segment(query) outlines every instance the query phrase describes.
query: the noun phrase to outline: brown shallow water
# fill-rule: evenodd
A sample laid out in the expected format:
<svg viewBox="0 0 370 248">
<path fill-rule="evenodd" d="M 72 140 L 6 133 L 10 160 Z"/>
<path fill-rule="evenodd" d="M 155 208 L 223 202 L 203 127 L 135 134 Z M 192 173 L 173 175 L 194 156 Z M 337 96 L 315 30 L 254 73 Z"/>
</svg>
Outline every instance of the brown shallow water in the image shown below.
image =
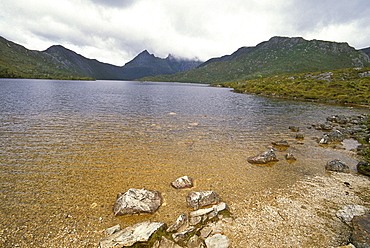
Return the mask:
<svg viewBox="0 0 370 248">
<path fill-rule="evenodd" d="M 2 80 L 2 91 L 0 177 L 0 247 L 94 247 L 103 234 L 102 230 L 117 224 L 124 226 L 145 220 L 162 221 L 170 224 L 180 214 L 187 211 L 185 198 L 189 190 L 174 190 L 169 183 L 178 177 L 187 175 L 195 179 L 195 186 L 192 190 L 214 190 L 239 214 L 238 204 L 255 199 L 262 190 L 284 188 L 309 175 L 326 176 L 323 167 L 328 160 L 339 158 L 348 163 L 353 171 L 357 161 L 342 151 L 318 146 L 313 137 L 318 137 L 323 133 L 307 128 L 314 122 L 322 121 L 330 114 L 357 114 L 370 112 L 365 109 L 358 109 L 312 103 L 302 103 L 236 94 L 227 90 L 196 85 L 166 84 L 141 84 L 137 82 L 62 82 L 33 80 Z M 124 192 L 131 188 L 143 188 L 161 191 L 165 202 L 155 214 L 113 217 L 112 209 L 117 193 Z M 272 141 L 287 139 L 292 146 L 286 151 L 277 151 L 280 161 L 270 166 L 258 166 L 247 163 L 245 158 L 266 150 Z M 287 128 L 291 125 L 299 126 L 306 137 L 301 145 L 294 139 L 295 134 Z M 289 151 L 295 154 L 298 161 L 290 163 L 284 160 L 284 154 Z M 353 141 L 347 141 L 345 145 L 353 147 Z"/>
</svg>

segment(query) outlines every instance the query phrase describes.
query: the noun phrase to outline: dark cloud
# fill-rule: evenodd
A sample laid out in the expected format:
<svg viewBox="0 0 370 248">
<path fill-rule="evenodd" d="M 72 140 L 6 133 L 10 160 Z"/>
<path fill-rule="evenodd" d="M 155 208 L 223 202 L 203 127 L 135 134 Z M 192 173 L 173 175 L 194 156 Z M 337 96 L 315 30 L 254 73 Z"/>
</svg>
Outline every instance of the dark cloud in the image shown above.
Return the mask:
<svg viewBox="0 0 370 248">
<path fill-rule="evenodd" d="M 169 53 L 183 57 L 198 57 L 203 60 L 231 53 L 242 46 L 253 46 L 274 36 L 299 36 L 309 39 L 321 39 L 333 41 L 345 41 L 357 48 L 368 47 L 370 30 L 370 7 L 369 0 L 290 0 L 286 1 L 266 0 L 183 0 L 178 1 L 172 0 L 61 0 L 57 1 L 43 0 L 35 1 L 14 0 L 2 2 L 2 12 L 0 16 L 0 34 L 31 49 L 41 50 L 55 44 L 60 44 L 90 58 L 96 58 L 102 61 L 121 65 L 130 60 L 144 49 L 164 58 Z"/>
<path fill-rule="evenodd" d="M 137 0 L 90 0 L 92 3 L 101 5 L 109 7 L 114 7 L 118 8 L 123 7 L 127 7 L 131 6 L 134 2 L 137 2 Z"/>
<path fill-rule="evenodd" d="M 286 11 L 288 12 L 284 16 L 289 22 L 288 24 L 295 30 L 302 32 L 309 31 L 315 31 L 315 29 L 319 29 L 330 25 L 343 24 L 349 23 L 358 20 L 370 20 L 370 5 L 367 1 L 353 0 L 349 1 L 343 0 L 314 0 L 306 1 L 296 0 Z"/>
</svg>

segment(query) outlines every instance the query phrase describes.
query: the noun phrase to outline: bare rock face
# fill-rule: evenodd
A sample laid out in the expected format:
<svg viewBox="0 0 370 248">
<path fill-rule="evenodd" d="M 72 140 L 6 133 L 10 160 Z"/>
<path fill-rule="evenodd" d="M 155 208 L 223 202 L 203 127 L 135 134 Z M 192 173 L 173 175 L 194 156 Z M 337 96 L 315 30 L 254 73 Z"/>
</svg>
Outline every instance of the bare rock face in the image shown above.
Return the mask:
<svg viewBox="0 0 370 248">
<path fill-rule="evenodd" d="M 193 179 L 187 176 L 182 176 L 184 177 L 181 177 L 177 179 L 173 182 L 171 183 L 171 187 L 172 186 L 177 189 L 189 188 L 193 187 Z"/>
<path fill-rule="evenodd" d="M 121 193 L 117 195 L 117 199 L 114 205 L 113 210 L 115 216 L 142 213 L 152 213 L 156 211 L 160 206 L 162 202 L 162 198 L 160 192 L 156 191 L 151 191 L 143 189 L 135 189 L 131 188 L 125 193 Z"/>
<path fill-rule="evenodd" d="M 220 196 L 215 192 L 213 191 L 204 191 L 194 192 L 194 191 L 189 193 L 186 199 L 187 201 L 188 206 L 193 208 L 196 210 L 200 207 L 202 207 L 219 203 L 221 200 Z"/>
<path fill-rule="evenodd" d="M 347 164 L 346 164 L 342 161 L 338 159 L 335 159 L 335 160 L 327 162 L 325 169 L 331 171 L 342 172 L 349 173 L 349 168 Z"/>
<path fill-rule="evenodd" d="M 249 163 L 260 164 L 265 164 L 269 162 L 278 161 L 276 154 L 274 153 L 273 149 L 271 149 L 267 151 L 255 156 L 249 157 L 248 156 L 247 160 Z"/>
<path fill-rule="evenodd" d="M 166 224 L 162 222 L 153 222 L 148 221 L 139 223 L 119 231 L 99 241 L 99 248 L 111 248 L 131 246 L 138 242 L 147 242 L 154 233 L 158 231 L 166 228 Z"/>
</svg>

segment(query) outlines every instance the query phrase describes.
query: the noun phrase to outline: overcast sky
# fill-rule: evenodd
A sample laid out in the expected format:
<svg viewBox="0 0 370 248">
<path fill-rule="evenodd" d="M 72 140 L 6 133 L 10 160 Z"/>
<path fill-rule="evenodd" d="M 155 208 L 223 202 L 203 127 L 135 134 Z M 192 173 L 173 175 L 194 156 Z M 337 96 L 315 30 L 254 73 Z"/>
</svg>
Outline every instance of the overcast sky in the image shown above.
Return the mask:
<svg viewBox="0 0 370 248">
<path fill-rule="evenodd" d="M 0 0 L 0 36 L 34 50 L 44 50 L 53 45 L 62 45 L 86 57 L 117 65 L 123 65 L 145 49 L 163 59 L 170 53 L 176 56 L 191 58 L 197 57 L 202 60 L 229 54 L 243 46 L 253 46 L 274 36 L 302 37 L 309 40 L 314 39 L 343 42 L 347 42 L 357 49 L 370 47 L 370 0 L 364 0 L 34 0 Z"/>
</svg>

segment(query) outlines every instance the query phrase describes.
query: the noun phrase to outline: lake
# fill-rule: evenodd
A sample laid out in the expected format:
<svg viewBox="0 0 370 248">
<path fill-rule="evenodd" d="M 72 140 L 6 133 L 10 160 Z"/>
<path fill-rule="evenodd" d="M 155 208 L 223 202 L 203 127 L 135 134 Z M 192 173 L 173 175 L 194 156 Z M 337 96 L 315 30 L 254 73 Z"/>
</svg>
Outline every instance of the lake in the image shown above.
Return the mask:
<svg viewBox="0 0 370 248">
<path fill-rule="evenodd" d="M 324 165 L 327 161 L 339 158 L 346 162 L 354 171 L 357 161 L 346 151 L 318 146 L 315 137 L 321 137 L 322 132 L 311 128 L 311 124 L 325 121 L 326 117 L 336 114 L 349 115 L 370 114 L 370 109 L 318 103 L 267 98 L 259 96 L 233 93 L 230 89 L 197 84 L 108 81 L 69 81 L 14 79 L 0 79 L 0 198 L 0 243 L 5 247 L 94 247 L 100 238 L 104 237 L 102 230 L 117 224 L 127 226 L 144 220 L 163 221 L 170 224 L 182 213 L 187 211 L 185 197 L 192 190 L 215 190 L 236 214 L 243 201 L 256 199 L 260 191 L 267 188 L 276 189 L 288 186 L 309 175 L 325 175 Z M 131 216 L 113 217 L 112 209 L 117 193 L 125 192 L 130 188 L 143 188 L 161 191 L 165 202 L 156 213 Z M 280 161 L 271 166 L 260 166 L 249 164 L 245 158 L 267 150 L 271 142 L 286 139 L 292 146 L 286 151 L 276 151 Z M 194 189 L 175 190 L 169 184 L 185 174 L 196 180 Z M 295 140 L 295 134 L 287 128 L 292 125 L 299 127 L 306 137 L 301 144 Z M 285 152 L 292 152 L 298 160 L 292 163 L 284 159 Z M 356 146 L 356 142 L 348 140 L 347 150 Z"/>
</svg>

